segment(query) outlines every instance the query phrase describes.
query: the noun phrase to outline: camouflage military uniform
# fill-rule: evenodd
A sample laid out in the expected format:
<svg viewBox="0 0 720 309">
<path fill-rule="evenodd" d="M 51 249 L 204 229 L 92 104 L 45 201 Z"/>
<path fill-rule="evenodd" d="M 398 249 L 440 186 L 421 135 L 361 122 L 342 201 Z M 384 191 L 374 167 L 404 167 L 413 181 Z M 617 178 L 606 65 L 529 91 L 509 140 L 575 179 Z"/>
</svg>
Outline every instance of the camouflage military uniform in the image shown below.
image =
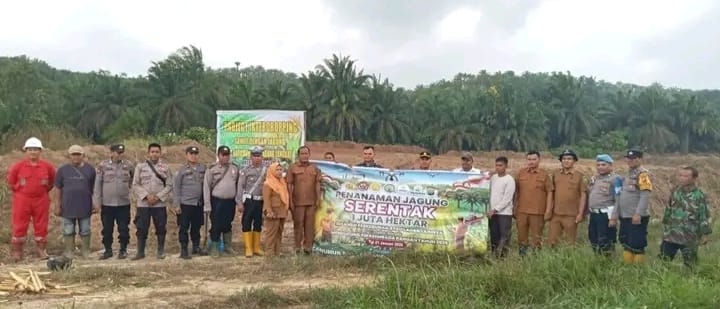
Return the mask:
<svg viewBox="0 0 720 309">
<path fill-rule="evenodd" d="M 684 265 L 691 266 L 697 262 L 697 250 L 702 237 L 711 233 L 711 228 L 709 220 L 710 216 L 706 198 L 702 190 L 694 186 L 690 188 L 677 188 L 672 192 L 668 205 L 665 210 L 663 221 L 664 227 L 660 258 L 667 260 L 672 260 L 679 249 L 683 257 Z"/>
</svg>

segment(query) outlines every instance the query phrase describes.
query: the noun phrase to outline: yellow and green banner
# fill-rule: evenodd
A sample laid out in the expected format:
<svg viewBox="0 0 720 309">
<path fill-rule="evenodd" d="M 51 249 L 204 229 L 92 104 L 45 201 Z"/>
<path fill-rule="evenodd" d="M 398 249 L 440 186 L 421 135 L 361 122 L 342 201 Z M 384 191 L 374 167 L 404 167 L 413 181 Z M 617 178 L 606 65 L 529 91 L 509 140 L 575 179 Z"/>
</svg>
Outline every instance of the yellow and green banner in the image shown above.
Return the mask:
<svg viewBox="0 0 720 309">
<path fill-rule="evenodd" d="M 264 148 L 264 157 L 267 163 L 273 160 L 278 160 L 286 163 L 293 162 L 298 149 L 305 141 L 305 111 L 269 110 L 217 110 L 217 146 L 224 145 L 230 147 L 235 162 L 241 166 L 247 165 L 250 157 L 250 149 L 254 146 L 260 146 Z"/>
<path fill-rule="evenodd" d="M 422 252 L 438 251 L 483 253 L 487 251 L 488 233 L 489 175 L 482 173 L 472 173 L 441 171 L 395 170 L 360 167 L 352 167 L 345 164 L 313 160 L 323 173 L 323 203 L 316 213 L 316 236 L 313 250 L 318 253 L 331 255 L 372 254 L 384 255 L 396 250 L 410 250 Z"/>
</svg>

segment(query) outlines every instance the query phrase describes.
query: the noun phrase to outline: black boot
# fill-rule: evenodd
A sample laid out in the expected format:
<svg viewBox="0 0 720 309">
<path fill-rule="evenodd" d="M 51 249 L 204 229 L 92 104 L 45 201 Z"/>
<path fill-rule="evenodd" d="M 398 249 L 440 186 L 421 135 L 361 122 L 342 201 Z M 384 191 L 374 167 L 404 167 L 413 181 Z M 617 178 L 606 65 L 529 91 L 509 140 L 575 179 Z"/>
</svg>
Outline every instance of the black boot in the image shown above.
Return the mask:
<svg viewBox="0 0 720 309">
<path fill-rule="evenodd" d="M 127 257 L 127 243 L 121 243 L 120 247 L 119 256 L 118 254 L 118 259 L 126 259 Z"/>
<path fill-rule="evenodd" d="M 200 255 L 201 252 L 200 247 L 199 245 L 195 245 L 194 243 L 192 250 L 192 254 L 195 255 Z"/>
<path fill-rule="evenodd" d="M 139 260 L 145 258 L 145 252 L 146 240 L 144 239 L 138 239 L 137 251 L 136 256 L 131 260 Z"/>
<path fill-rule="evenodd" d="M 164 259 L 165 257 L 164 249 L 165 239 L 165 235 L 158 235 L 157 238 L 157 259 Z"/>
<path fill-rule="evenodd" d="M 186 244 L 181 244 L 181 249 L 180 258 L 183 259 L 191 259 L 191 258 L 188 251 L 188 245 Z"/>
<path fill-rule="evenodd" d="M 99 260 L 105 260 L 113 256 L 112 247 L 112 245 L 104 245 L 105 249 L 104 253 L 100 256 Z"/>
</svg>

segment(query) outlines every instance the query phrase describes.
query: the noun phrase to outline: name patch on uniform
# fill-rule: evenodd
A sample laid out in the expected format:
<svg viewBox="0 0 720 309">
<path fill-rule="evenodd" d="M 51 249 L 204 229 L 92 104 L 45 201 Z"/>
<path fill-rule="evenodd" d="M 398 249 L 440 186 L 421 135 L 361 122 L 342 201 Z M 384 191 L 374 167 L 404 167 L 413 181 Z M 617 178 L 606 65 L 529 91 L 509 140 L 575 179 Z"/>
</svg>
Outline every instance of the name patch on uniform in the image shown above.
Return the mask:
<svg viewBox="0 0 720 309">
<path fill-rule="evenodd" d="M 649 176 L 648 173 L 642 173 L 638 175 L 638 186 L 640 190 L 647 190 L 651 191 L 653 187 Z"/>
</svg>

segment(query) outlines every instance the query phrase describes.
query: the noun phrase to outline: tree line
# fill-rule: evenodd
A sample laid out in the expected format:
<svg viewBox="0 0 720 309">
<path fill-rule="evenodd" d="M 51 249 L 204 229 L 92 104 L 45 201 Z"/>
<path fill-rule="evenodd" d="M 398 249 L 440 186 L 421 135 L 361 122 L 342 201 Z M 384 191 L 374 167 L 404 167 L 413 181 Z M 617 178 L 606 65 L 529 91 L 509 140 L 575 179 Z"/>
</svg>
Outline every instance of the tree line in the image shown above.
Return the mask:
<svg viewBox="0 0 720 309">
<path fill-rule="evenodd" d="M 350 56 L 333 55 L 308 72 L 297 74 L 255 66 L 247 67 L 211 68 L 204 64 L 202 50 L 194 46 L 185 46 L 163 59 L 152 63 L 146 75 L 134 77 L 103 71 L 81 73 L 55 69 L 43 61 L 22 56 L 0 58 L 0 141 L 34 128 L 67 132 L 97 143 L 105 143 L 132 137 L 198 133 L 214 134 L 216 109 L 286 109 L 306 111 L 308 140 L 336 140 L 386 144 L 417 144 L 438 153 L 453 150 L 512 150 L 517 151 L 559 149 L 568 146 L 589 157 L 599 151 L 619 151 L 635 145 L 654 152 L 704 152 L 720 150 L 720 90 L 693 91 L 654 84 L 647 86 L 608 82 L 585 76 L 574 76 L 569 72 L 534 73 L 496 72 L 460 73 L 450 80 L 444 80 L 410 89 L 395 86 L 386 78 L 364 72 Z"/>
</svg>

